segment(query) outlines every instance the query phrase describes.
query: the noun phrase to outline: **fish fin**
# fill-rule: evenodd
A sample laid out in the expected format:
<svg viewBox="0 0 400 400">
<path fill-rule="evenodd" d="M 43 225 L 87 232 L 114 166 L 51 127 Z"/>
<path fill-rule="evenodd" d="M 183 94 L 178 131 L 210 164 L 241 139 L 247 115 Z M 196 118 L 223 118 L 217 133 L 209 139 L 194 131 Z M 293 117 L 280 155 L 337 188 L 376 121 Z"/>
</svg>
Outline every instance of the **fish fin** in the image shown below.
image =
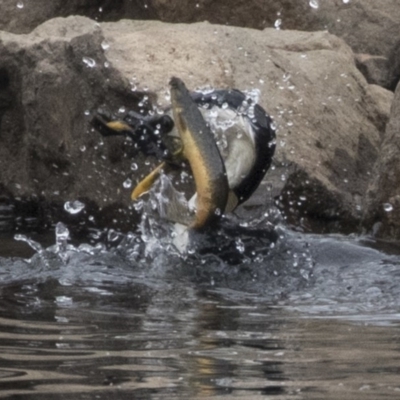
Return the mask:
<svg viewBox="0 0 400 400">
<path fill-rule="evenodd" d="M 126 132 L 126 131 L 130 132 L 132 131 L 132 127 L 128 125 L 128 124 L 121 120 L 115 120 L 113 121 L 107 122 L 106 125 L 108 128 L 116 132 Z"/>
<path fill-rule="evenodd" d="M 239 200 L 235 193 L 231 190 L 230 190 L 228 194 L 228 198 L 227 203 L 225 209 L 225 213 L 231 212 L 238 206 L 239 202 Z"/>
</svg>

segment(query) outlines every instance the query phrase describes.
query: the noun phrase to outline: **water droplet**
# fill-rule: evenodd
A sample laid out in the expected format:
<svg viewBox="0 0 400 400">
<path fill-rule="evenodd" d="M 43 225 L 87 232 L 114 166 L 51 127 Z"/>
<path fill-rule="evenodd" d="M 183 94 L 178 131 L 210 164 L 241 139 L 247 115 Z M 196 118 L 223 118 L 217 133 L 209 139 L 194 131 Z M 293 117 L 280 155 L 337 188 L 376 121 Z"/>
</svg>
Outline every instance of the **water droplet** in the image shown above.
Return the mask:
<svg viewBox="0 0 400 400">
<path fill-rule="evenodd" d="M 315 8 L 313 9 L 318 9 L 319 7 L 319 1 L 317 0 L 310 0 L 309 3 L 310 7 Z"/>
<path fill-rule="evenodd" d="M 58 296 L 55 298 L 55 302 L 56 302 L 58 306 L 71 306 L 73 303 L 73 299 L 71 297 L 63 296 Z"/>
<path fill-rule="evenodd" d="M 274 25 L 275 29 L 280 30 L 281 25 L 282 23 L 282 19 L 278 18 L 275 22 Z"/>
<path fill-rule="evenodd" d="M 102 13 L 103 12 L 103 8 L 101 7 L 99 7 L 99 12 Z"/>
<path fill-rule="evenodd" d="M 91 68 L 95 67 L 96 63 L 97 62 L 93 59 L 89 57 L 83 57 L 82 60 L 89 68 Z"/>
<path fill-rule="evenodd" d="M 85 152 L 86 150 L 86 146 L 85 145 L 81 145 L 79 149 L 80 149 L 81 152 Z"/>
<path fill-rule="evenodd" d="M 245 249 L 245 248 L 244 244 L 240 238 L 236 240 L 236 247 L 239 253 L 242 254 L 244 253 Z"/>
<path fill-rule="evenodd" d="M 24 8 L 24 3 L 22 1 L 18 1 L 17 4 L 17 8 L 20 9 Z"/>
<path fill-rule="evenodd" d="M 123 187 L 127 189 L 131 188 L 132 184 L 132 180 L 129 178 L 127 178 L 123 183 Z"/>
<path fill-rule="evenodd" d="M 90 115 L 90 111 L 89 110 L 85 110 L 84 113 L 85 116 L 89 116 Z"/>
<path fill-rule="evenodd" d="M 59 222 L 60 223 L 57 223 L 55 231 L 56 239 L 57 244 L 64 243 L 69 239 L 70 234 L 69 230 L 63 223 Z"/>
<path fill-rule="evenodd" d="M 126 108 L 123 106 L 122 106 L 118 109 L 118 113 L 125 113 L 126 112 Z"/>
<path fill-rule="evenodd" d="M 109 242 L 113 242 L 117 240 L 119 237 L 120 236 L 119 233 L 112 229 L 109 229 L 108 233 L 107 234 L 107 238 Z"/>
<path fill-rule="evenodd" d="M 73 201 L 67 201 L 64 205 L 64 209 L 70 214 L 76 214 L 83 210 L 85 208 L 85 204 L 77 200 Z"/>
<path fill-rule="evenodd" d="M 131 166 L 131 170 L 134 171 L 138 170 L 138 165 L 136 163 L 132 163 Z"/>
<path fill-rule="evenodd" d="M 109 49 L 110 46 L 108 42 L 104 40 L 101 44 L 102 49 L 105 51 L 108 49 Z"/>
<path fill-rule="evenodd" d="M 350 3 L 350 0 L 342 0 L 344 4 L 346 4 Z"/>
<path fill-rule="evenodd" d="M 291 74 L 287 72 L 283 75 L 283 78 L 282 78 L 284 82 L 286 82 L 291 78 Z"/>
<path fill-rule="evenodd" d="M 383 208 L 385 212 L 389 212 L 393 211 L 393 207 L 392 204 L 388 203 L 384 203 L 383 206 Z"/>
<path fill-rule="evenodd" d="M 26 243 L 34 250 L 39 253 L 39 252 L 43 251 L 43 250 L 42 246 L 38 243 L 34 241 L 26 236 L 21 234 L 17 234 L 14 236 L 14 240 L 21 241 L 25 242 Z"/>
</svg>

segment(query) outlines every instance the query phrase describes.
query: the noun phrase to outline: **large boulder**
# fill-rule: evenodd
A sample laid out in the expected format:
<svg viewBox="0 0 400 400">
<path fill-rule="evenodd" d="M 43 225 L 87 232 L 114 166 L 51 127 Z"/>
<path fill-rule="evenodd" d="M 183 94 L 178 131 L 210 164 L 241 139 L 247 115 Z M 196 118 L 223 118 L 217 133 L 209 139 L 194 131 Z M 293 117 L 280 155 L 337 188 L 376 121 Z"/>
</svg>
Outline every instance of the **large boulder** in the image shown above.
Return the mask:
<svg viewBox="0 0 400 400">
<path fill-rule="evenodd" d="M 395 93 L 393 104 L 391 110 L 390 118 L 383 141 L 373 181 L 368 194 L 369 204 L 369 209 L 367 215 L 367 223 L 369 226 L 373 225 L 375 233 L 378 237 L 400 239 L 400 88 L 398 88 Z"/>
<path fill-rule="evenodd" d="M 270 192 L 291 222 L 305 229 L 339 231 L 355 231 L 359 226 L 365 205 L 365 195 L 370 182 L 389 111 L 392 93 L 367 83 L 355 66 L 353 53 L 343 41 L 325 32 L 311 33 L 270 29 L 262 31 L 201 23 L 172 25 L 154 21 L 125 21 L 98 24 L 82 17 L 51 20 L 28 35 L 0 34 L 1 131 L 1 187 L 4 195 L 23 198 L 36 194 L 51 204 L 81 197 L 95 208 L 114 207 L 115 213 L 125 213 L 130 203 L 128 190 L 123 184 L 129 177 L 135 182 L 151 168 L 135 157 L 140 169 L 131 172 L 132 154 L 119 140 L 109 140 L 103 145 L 100 137 L 90 129 L 88 112 L 105 103 L 113 109 L 149 107 L 151 102 L 159 108 L 168 104 L 168 81 L 173 74 L 182 78 L 190 89 L 207 86 L 260 91 L 260 104 L 273 115 L 278 126 L 277 152 L 273 169 L 252 202 L 258 204 L 267 200 Z"/>
<path fill-rule="evenodd" d="M 400 10 L 397 0 L 332 0 L 328 1 L 318 0 L 307 1 L 289 0 L 221 0 L 217 2 L 212 0 L 149 0 L 145 1 L 139 0 L 71 0 L 67 2 L 60 0 L 38 0 L 32 1 L 22 0 L 14 1 L 0 0 L 0 29 L 16 33 L 26 33 L 50 18 L 75 14 L 88 16 L 99 21 L 111 21 L 123 18 L 136 19 L 157 19 L 164 22 L 183 23 L 207 21 L 217 24 L 229 25 L 259 29 L 276 26 L 288 30 L 296 29 L 309 31 L 326 30 L 342 38 L 358 53 L 388 56 L 392 48 L 400 39 Z"/>
<path fill-rule="evenodd" d="M 279 29 L 313 31 L 326 30 L 344 39 L 352 48 L 355 53 L 367 54 L 383 58 L 369 58 L 367 65 L 360 64 L 361 70 L 366 72 L 370 83 L 380 84 L 393 91 L 400 77 L 399 68 L 393 69 L 393 59 L 398 59 L 398 44 L 400 40 L 400 11 L 397 0 L 332 0 L 328 1 L 316 0 L 307 1 L 289 0 L 221 0 L 217 1 L 207 0 L 145 0 L 71 0 L 67 2 L 60 0 L 47 1 L 43 0 L 30 1 L 20 0 L 14 2 L 7 0 L 0 0 L 0 29 L 15 33 L 27 33 L 46 20 L 56 17 L 65 17 L 71 15 L 83 15 L 99 21 L 114 21 L 125 18 L 138 20 L 149 19 L 175 23 L 189 23 L 205 21 L 217 24 L 263 29 L 267 27 L 275 27 Z M 376 72 L 369 74 L 371 68 L 379 73 L 379 79 L 375 80 Z"/>
<path fill-rule="evenodd" d="M 62 208 L 63 202 L 80 198 L 92 206 L 86 211 L 86 217 L 93 216 L 99 208 L 125 199 L 121 188 L 106 183 L 130 168 L 130 159 L 126 163 L 126 167 L 119 171 L 100 160 L 104 157 L 99 137 L 91 132 L 89 127 L 90 111 L 98 103 L 106 100 L 112 104 L 112 99 L 119 96 L 117 88 L 122 86 L 118 72 L 108 66 L 102 46 L 105 39 L 95 21 L 80 17 L 66 19 L 52 20 L 41 26 L 29 35 L 18 35 L 0 32 L 0 187 L 1 205 L 16 202 L 15 214 L 20 217 L 20 210 L 29 210 L 24 219 L 29 221 L 31 217 L 41 216 L 39 224 L 45 220 L 51 223 L 46 217 Z M 136 104 L 141 94 L 137 93 L 123 93 L 124 102 L 131 98 Z"/>
<path fill-rule="evenodd" d="M 287 0 L 224 0 L 216 2 L 211 0 L 194 1 L 190 0 L 151 0 L 149 4 L 156 17 L 164 21 L 173 22 L 197 22 L 206 20 L 212 23 L 223 24 L 261 29 L 268 27 L 278 26 L 282 29 L 311 31 L 326 30 L 344 39 L 352 48 L 354 52 L 388 56 L 392 48 L 400 38 L 400 8 L 397 0 L 313 0 L 309 1 Z"/>
</svg>

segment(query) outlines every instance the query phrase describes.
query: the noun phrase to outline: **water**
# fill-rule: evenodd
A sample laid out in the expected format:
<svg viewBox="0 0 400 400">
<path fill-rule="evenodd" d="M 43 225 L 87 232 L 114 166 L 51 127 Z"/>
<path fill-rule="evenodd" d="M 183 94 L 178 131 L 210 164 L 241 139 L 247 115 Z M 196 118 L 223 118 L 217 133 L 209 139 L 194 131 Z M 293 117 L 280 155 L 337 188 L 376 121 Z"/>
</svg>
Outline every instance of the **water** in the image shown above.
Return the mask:
<svg viewBox="0 0 400 400">
<path fill-rule="evenodd" d="M 85 204 L 77 200 L 73 201 L 67 201 L 64 205 L 64 210 L 71 214 L 77 214 L 85 208 Z"/>
<path fill-rule="evenodd" d="M 0 240 L 0 397 L 18 399 L 204 399 L 217 397 L 247 399 L 397 399 L 400 395 L 399 339 L 400 335 L 400 260 L 397 247 L 355 237 L 307 235 L 295 232 L 286 227 L 276 209 L 252 210 L 252 220 L 243 219 L 238 215 L 224 220 L 220 228 L 211 233 L 195 236 L 183 255 L 174 246 L 173 227 L 156 219 L 162 204 L 155 205 L 156 193 L 154 188 L 154 195 L 140 204 L 143 215 L 140 231 L 125 234 L 112 230 L 94 232 L 77 242 L 72 240 L 68 227 L 60 223 L 46 236 L 19 235 L 14 238 L 4 233 Z"/>
</svg>

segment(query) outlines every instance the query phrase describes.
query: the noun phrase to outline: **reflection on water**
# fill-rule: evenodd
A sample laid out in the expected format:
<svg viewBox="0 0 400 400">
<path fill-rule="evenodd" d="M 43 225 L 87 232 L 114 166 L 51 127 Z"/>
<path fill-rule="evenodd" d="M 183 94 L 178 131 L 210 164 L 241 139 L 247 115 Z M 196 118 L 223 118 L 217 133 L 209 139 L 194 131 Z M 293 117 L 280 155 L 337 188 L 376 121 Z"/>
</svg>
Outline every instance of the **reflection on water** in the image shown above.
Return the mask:
<svg viewBox="0 0 400 400">
<path fill-rule="evenodd" d="M 43 247 L 25 238 L 36 250 L 23 259 L 25 242 L 2 239 L 0 263 L 0 397 L 18 399 L 204 399 L 216 397 L 250 399 L 400 399 L 400 280 L 399 255 L 382 252 L 355 240 L 338 236 L 320 236 L 297 234 L 281 227 L 277 230 L 279 238 L 271 247 L 271 236 L 260 236 L 257 231 L 240 231 L 240 247 L 236 236 L 225 232 L 225 244 L 234 243 L 240 260 L 209 253 L 180 255 L 158 241 L 142 242 L 133 234 L 122 236 L 111 245 L 106 243 L 71 245 L 64 226 L 58 225 L 56 245 Z M 143 251 L 143 247 L 152 249 L 151 256 Z"/>
<path fill-rule="evenodd" d="M 236 302 L 212 291 L 201 291 L 183 286 L 167 285 L 160 287 L 143 284 L 116 286 L 64 286 L 50 279 L 35 287 L 28 283 L 2 288 L 0 331 L 0 397 L 54 399 L 98 398 L 102 399 L 149 398 L 204 398 L 223 395 L 227 398 L 260 399 L 267 395 L 280 399 L 358 399 L 397 398 L 400 394 L 399 340 L 400 330 L 398 326 L 386 327 L 335 321 L 300 318 L 282 308 L 257 303 L 250 300 Z"/>
</svg>

